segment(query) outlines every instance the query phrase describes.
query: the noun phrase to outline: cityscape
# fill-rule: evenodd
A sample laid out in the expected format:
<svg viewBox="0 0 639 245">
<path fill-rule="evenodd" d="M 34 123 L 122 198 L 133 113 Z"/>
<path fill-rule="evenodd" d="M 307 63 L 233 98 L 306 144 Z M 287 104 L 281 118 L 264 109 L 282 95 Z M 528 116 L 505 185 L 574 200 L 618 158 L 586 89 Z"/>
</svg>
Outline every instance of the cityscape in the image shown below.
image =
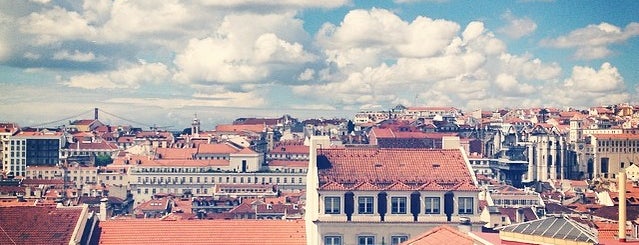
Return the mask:
<svg viewBox="0 0 639 245">
<path fill-rule="evenodd" d="M 240 117 L 226 124 L 202 125 L 196 113 L 190 125 L 182 130 L 170 131 L 158 126 L 144 128 L 126 124 L 110 125 L 101 122 L 102 117 L 117 116 L 94 107 L 92 117 L 73 119 L 46 127 L 21 127 L 15 123 L 0 123 L 2 174 L 0 182 L 0 223 L 5 232 L 0 239 L 3 244 L 41 242 L 83 244 L 184 243 L 228 244 L 422 244 L 455 239 L 464 244 L 613 244 L 637 241 L 639 225 L 639 106 L 626 103 L 580 109 L 532 108 L 463 111 L 454 107 L 409 107 L 400 105 L 381 111 L 361 111 L 350 118 L 300 119 L 288 114 L 271 118 Z M 39 226 L 23 230 L 34 225 L 23 220 L 33 220 Z"/>
<path fill-rule="evenodd" d="M 533 244 L 590 245 L 639 244 L 639 1 L 633 0 L 599 1 L 565 0 L 468 1 L 456 0 L 191 0 L 42 0 L 0 1 L 0 244 L 76 244 L 357 245 Z"/>
</svg>

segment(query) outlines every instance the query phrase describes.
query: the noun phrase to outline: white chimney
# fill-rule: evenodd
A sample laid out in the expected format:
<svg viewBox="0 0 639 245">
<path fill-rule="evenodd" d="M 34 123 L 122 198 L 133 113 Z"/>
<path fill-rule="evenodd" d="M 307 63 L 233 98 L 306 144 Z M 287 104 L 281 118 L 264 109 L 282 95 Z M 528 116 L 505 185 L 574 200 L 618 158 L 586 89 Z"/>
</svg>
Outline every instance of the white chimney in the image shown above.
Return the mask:
<svg viewBox="0 0 639 245">
<path fill-rule="evenodd" d="M 626 242 L 626 217 L 627 213 L 626 208 L 626 173 L 622 170 L 618 176 L 618 189 L 619 193 L 618 197 L 619 203 L 618 238 L 620 242 Z"/>
<path fill-rule="evenodd" d="M 101 221 L 105 221 L 107 218 L 107 206 L 108 198 L 102 198 L 100 201 L 100 207 L 99 220 Z"/>
</svg>

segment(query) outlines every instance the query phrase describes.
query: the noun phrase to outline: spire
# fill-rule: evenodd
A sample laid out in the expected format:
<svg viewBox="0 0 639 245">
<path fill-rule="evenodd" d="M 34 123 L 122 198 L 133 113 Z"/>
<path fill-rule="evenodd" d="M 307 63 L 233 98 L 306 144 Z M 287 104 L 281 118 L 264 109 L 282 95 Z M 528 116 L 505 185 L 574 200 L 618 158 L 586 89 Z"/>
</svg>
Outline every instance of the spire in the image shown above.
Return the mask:
<svg viewBox="0 0 639 245">
<path fill-rule="evenodd" d="M 191 134 L 195 136 L 197 136 L 199 135 L 200 127 L 200 122 L 198 118 L 197 119 L 197 114 L 194 114 L 193 123 L 192 121 L 191 130 Z"/>
</svg>

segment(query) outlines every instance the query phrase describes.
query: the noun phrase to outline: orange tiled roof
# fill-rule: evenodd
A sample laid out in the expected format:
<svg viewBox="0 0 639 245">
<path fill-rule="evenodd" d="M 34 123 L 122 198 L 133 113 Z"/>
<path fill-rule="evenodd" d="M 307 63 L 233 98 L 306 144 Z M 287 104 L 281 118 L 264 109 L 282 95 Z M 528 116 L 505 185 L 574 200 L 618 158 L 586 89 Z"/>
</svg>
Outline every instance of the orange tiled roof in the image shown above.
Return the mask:
<svg viewBox="0 0 639 245">
<path fill-rule="evenodd" d="M 149 220 L 109 220 L 100 223 L 101 232 L 99 244 L 224 244 L 228 245 L 265 244 L 300 245 L 306 244 L 305 224 L 303 220 L 296 221 L 276 220 L 179 220 L 171 221 Z"/>
<path fill-rule="evenodd" d="M 474 244 L 473 240 L 467 235 L 461 232 L 456 229 L 446 225 L 441 225 L 414 238 L 404 242 L 400 245 L 438 245 L 445 244 L 466 245 L 470 245 Z"/>
<path fill-rule="evenodd" d="M 220 124 L 222 125 L 217 125 L 215 131 L 220 132 L 241 132 L 245 131 L 259 133 L 263 132 L 266 128 L 266 126 L 262 124 L 244 124 L 240 125 L 226 124 Z"/>
<path fill-rule="evenodd" d="M 269 162 L 269 166 L 278 167 L 308 167 L 308 161 L 306 160 L 272 160 Z"/>
<path fill-rule="evenodd" d="M 269 152 L 271 153 L 292 154 L 309 154 L 309 146 L 301 145 L 297 145 L 291 144 L 289 145 L 278 145 L 273 148 L 274 149 Z"/>
<path fill-rule="evenodd" d="M 136 206 L 136 210 L 145 211 L 163 211 L 167 209 L 169 205 L 170 201 L 168 198 L 161 198 L 163 199 L 150 200 L 146 202 L 142 203 L 137 207 Z"/>
<path fill-rule="evenodd" d="M 194 154 L 197 152 L 197 148 L 157 148 L 156 151 L 157 156 L 160 157 L 161 155 L 161 159 L 181 159 L 185 160 L 188 159 L 192 159 Z"/>
<path fill-rule="evenodd" d="M 197 153 L 200 154 L 229 154 L 239 152 L 239 149 L 236 148 L 228 144 L 221 143 L 219 144 L 199 144 L 198 146 Z"/>
<path fill-rule="evenodd" d="M 0 207 L 0 221 L 3 231 L 0 235 L 0 244 L 69 244 L 74 230 L 83 210 L 82 208 L 71 208 L 67 207 L 63 208 L 49 207 L 26 207 Z"/>
<path fill-rule="evenodd" d="M 382 189 L 402 190 L 417 190 L 421 187 L 437 187 L 435 186 L 424 185 L 433 182 L 447 190 L 463 190 L 474 191 L 478 190 L 471 176 L 461 152 L 457 150 L 403 149 L 348 148 L 322 149 L 318 157 L 320 189 L 325 190 L 352 189 L 365 181 Z"/>
</svg>

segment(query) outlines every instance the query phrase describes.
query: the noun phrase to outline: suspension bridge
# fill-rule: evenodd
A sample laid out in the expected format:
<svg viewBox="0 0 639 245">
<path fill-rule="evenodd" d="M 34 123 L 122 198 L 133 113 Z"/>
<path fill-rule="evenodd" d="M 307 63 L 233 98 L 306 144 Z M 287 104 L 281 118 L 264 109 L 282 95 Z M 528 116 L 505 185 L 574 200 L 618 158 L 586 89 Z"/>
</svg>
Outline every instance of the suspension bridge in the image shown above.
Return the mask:
<svg viewBox="0 0 639 245">
<path fill-rule="evenodd" d="M 26 126 L 29 128 L 57 127 L 60 127 L 76 120 L 92 119 L 96 120 L 100 120 L 101 115 L 103 120 L 105 115 L 111 119 L 117 119 L 117 121 L 128 123 L 132 125 L 137 126 L 147 127 L 152 130 L 165 129 L 169 129 L 173 126 L 157 126 L 153 124 L 146 123 L 135 120 L 130 119 L 98 108 L 94 108 L 73 115 L 67 116 L 63 118 L 51 121 L 44 122 L 32 125 Z"/>
</svg>

